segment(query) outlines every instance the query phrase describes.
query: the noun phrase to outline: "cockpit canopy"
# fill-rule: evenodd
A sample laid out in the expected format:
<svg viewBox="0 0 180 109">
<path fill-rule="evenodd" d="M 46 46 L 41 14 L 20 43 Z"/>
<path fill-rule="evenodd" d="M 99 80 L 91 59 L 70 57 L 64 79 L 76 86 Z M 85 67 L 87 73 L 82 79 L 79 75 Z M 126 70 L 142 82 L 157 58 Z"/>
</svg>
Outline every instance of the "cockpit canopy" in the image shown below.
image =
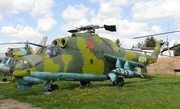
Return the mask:
<svg viewBox="0 0 180 109">
<path fill-rule="evenodd" d="M 5 58 L 0 62 L 3 64 L 10 65 L 14 64 L 12 65 L 16 64 L 17 60 L 14 58 L 7 57 Z"/>
<path fill-rule="evenodd" d="M 62 50 L 58 47 L 54 45 L 49 45 L 44 47 L 43 47 L 38 50 L 37 54 L 42 54 L 47 58 L 53 57 L 58 55 L 61 54 L 62 54 Z"/>
</svg>

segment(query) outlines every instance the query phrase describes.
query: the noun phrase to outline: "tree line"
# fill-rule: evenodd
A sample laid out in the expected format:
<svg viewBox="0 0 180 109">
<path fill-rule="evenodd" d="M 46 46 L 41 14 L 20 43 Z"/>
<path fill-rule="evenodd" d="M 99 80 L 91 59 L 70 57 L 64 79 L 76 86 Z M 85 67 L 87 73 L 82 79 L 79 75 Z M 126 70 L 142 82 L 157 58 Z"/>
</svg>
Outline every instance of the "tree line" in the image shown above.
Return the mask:
<svg viewBox="0 0 180 109">
<path fill-rule="evenodd" d="M 156 39 L 153 37 L 147 37 L 144 41 L 140 42 L 137 43 L 139 44 L 135 45 L 140 48 L 145 47 L 155 47 L 156 45 L 157 39 Z M 174 56 L 180 56 L 180 46 L 178 46 L 174 48 Z M 122 45 L 119 39 L 118 38 L 115 42 L 120 49 L 122 46 Z M 178 44 L 177 41 L 174 45 L 174 46 Z"/>
</svg>

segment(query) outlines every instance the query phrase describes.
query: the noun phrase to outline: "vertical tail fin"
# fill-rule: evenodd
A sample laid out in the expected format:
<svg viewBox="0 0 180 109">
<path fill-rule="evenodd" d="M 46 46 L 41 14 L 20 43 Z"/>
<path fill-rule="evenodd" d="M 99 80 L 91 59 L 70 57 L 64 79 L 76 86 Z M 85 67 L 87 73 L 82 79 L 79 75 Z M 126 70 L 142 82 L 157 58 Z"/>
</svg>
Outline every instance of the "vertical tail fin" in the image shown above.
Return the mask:
<svg viewBox="0 0 180 109">
<path fill-rule="evenodd" d="M 154 50 L 151 55 L 155 57 L 157 58 L 155 59 L 157 59 L 160 52 L 161 47 L 162 47 L 165 42 L 163 40 L 159 40 L 156 44 L 155 48 L 154 49 Z"/>
<path fill-rule="evenodd" d="M 39 44 L 45 46 L 45 45 L 47 41 L 47 37 L 45 35 L 42 40 L 41 40 Z M 37 46 L 35 50 L 35 53 L 41 48 Z"/>
</svg>

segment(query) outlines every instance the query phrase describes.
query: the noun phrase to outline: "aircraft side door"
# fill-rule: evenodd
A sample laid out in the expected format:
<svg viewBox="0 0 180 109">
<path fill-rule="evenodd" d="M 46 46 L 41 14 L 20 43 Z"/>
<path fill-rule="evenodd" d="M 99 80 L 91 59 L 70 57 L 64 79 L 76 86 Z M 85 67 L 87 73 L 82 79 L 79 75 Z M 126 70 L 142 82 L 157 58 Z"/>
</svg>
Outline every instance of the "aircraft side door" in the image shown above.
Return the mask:
<svg viewBox="0 0 180 109">
<path fill-rule="evenodd" d="M 83 73 L 89 74 L 96 73 L 97 73 L 97 68 L 98 68 L 97 64 L 97 60 L 94 56 L 89 54 L 85 54 L 84 57 L 84 64 L 82 68 Z"/>
</svg>

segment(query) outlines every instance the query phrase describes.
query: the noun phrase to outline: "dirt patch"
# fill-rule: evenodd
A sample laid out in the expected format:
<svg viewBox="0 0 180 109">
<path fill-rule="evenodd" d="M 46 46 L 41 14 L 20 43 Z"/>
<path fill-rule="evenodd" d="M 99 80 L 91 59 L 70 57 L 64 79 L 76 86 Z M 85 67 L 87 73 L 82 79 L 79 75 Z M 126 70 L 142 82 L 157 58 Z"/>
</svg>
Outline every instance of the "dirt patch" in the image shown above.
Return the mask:
<svg viewBox="0 0 180 109">
<path fill-rule="evenodd" d="M 0 95 L 0 99 L 3 98 L 3 95 Z"/>
<path fill-rule="evenodd" d="M 148 73 L 153 74 L 151 73 L 164 74 L 175 74 L 174 71 L 174 69 L 180 69 L 180 57 L 165 57 L 161 58 L 158 58 L 157 62 L 153 64 L 151 64 L 151 65 L 147 67 Z M 179 75 L 180 75 L 180 71 L 179 73 L 176 74 Z"/>
<path fill-rule="evenodd" d="M 40 109 L 42 108 L 38 108 L 34 107 L 31 105 L 27 103 L 23 103 L 16 100 L 10 99 L 6 99 L 4 100 L 0 100 L 0 109 Z M 2 94 L 1 96 L 0 94 L 0 98 L 3 98 Z"/>
</svg>

